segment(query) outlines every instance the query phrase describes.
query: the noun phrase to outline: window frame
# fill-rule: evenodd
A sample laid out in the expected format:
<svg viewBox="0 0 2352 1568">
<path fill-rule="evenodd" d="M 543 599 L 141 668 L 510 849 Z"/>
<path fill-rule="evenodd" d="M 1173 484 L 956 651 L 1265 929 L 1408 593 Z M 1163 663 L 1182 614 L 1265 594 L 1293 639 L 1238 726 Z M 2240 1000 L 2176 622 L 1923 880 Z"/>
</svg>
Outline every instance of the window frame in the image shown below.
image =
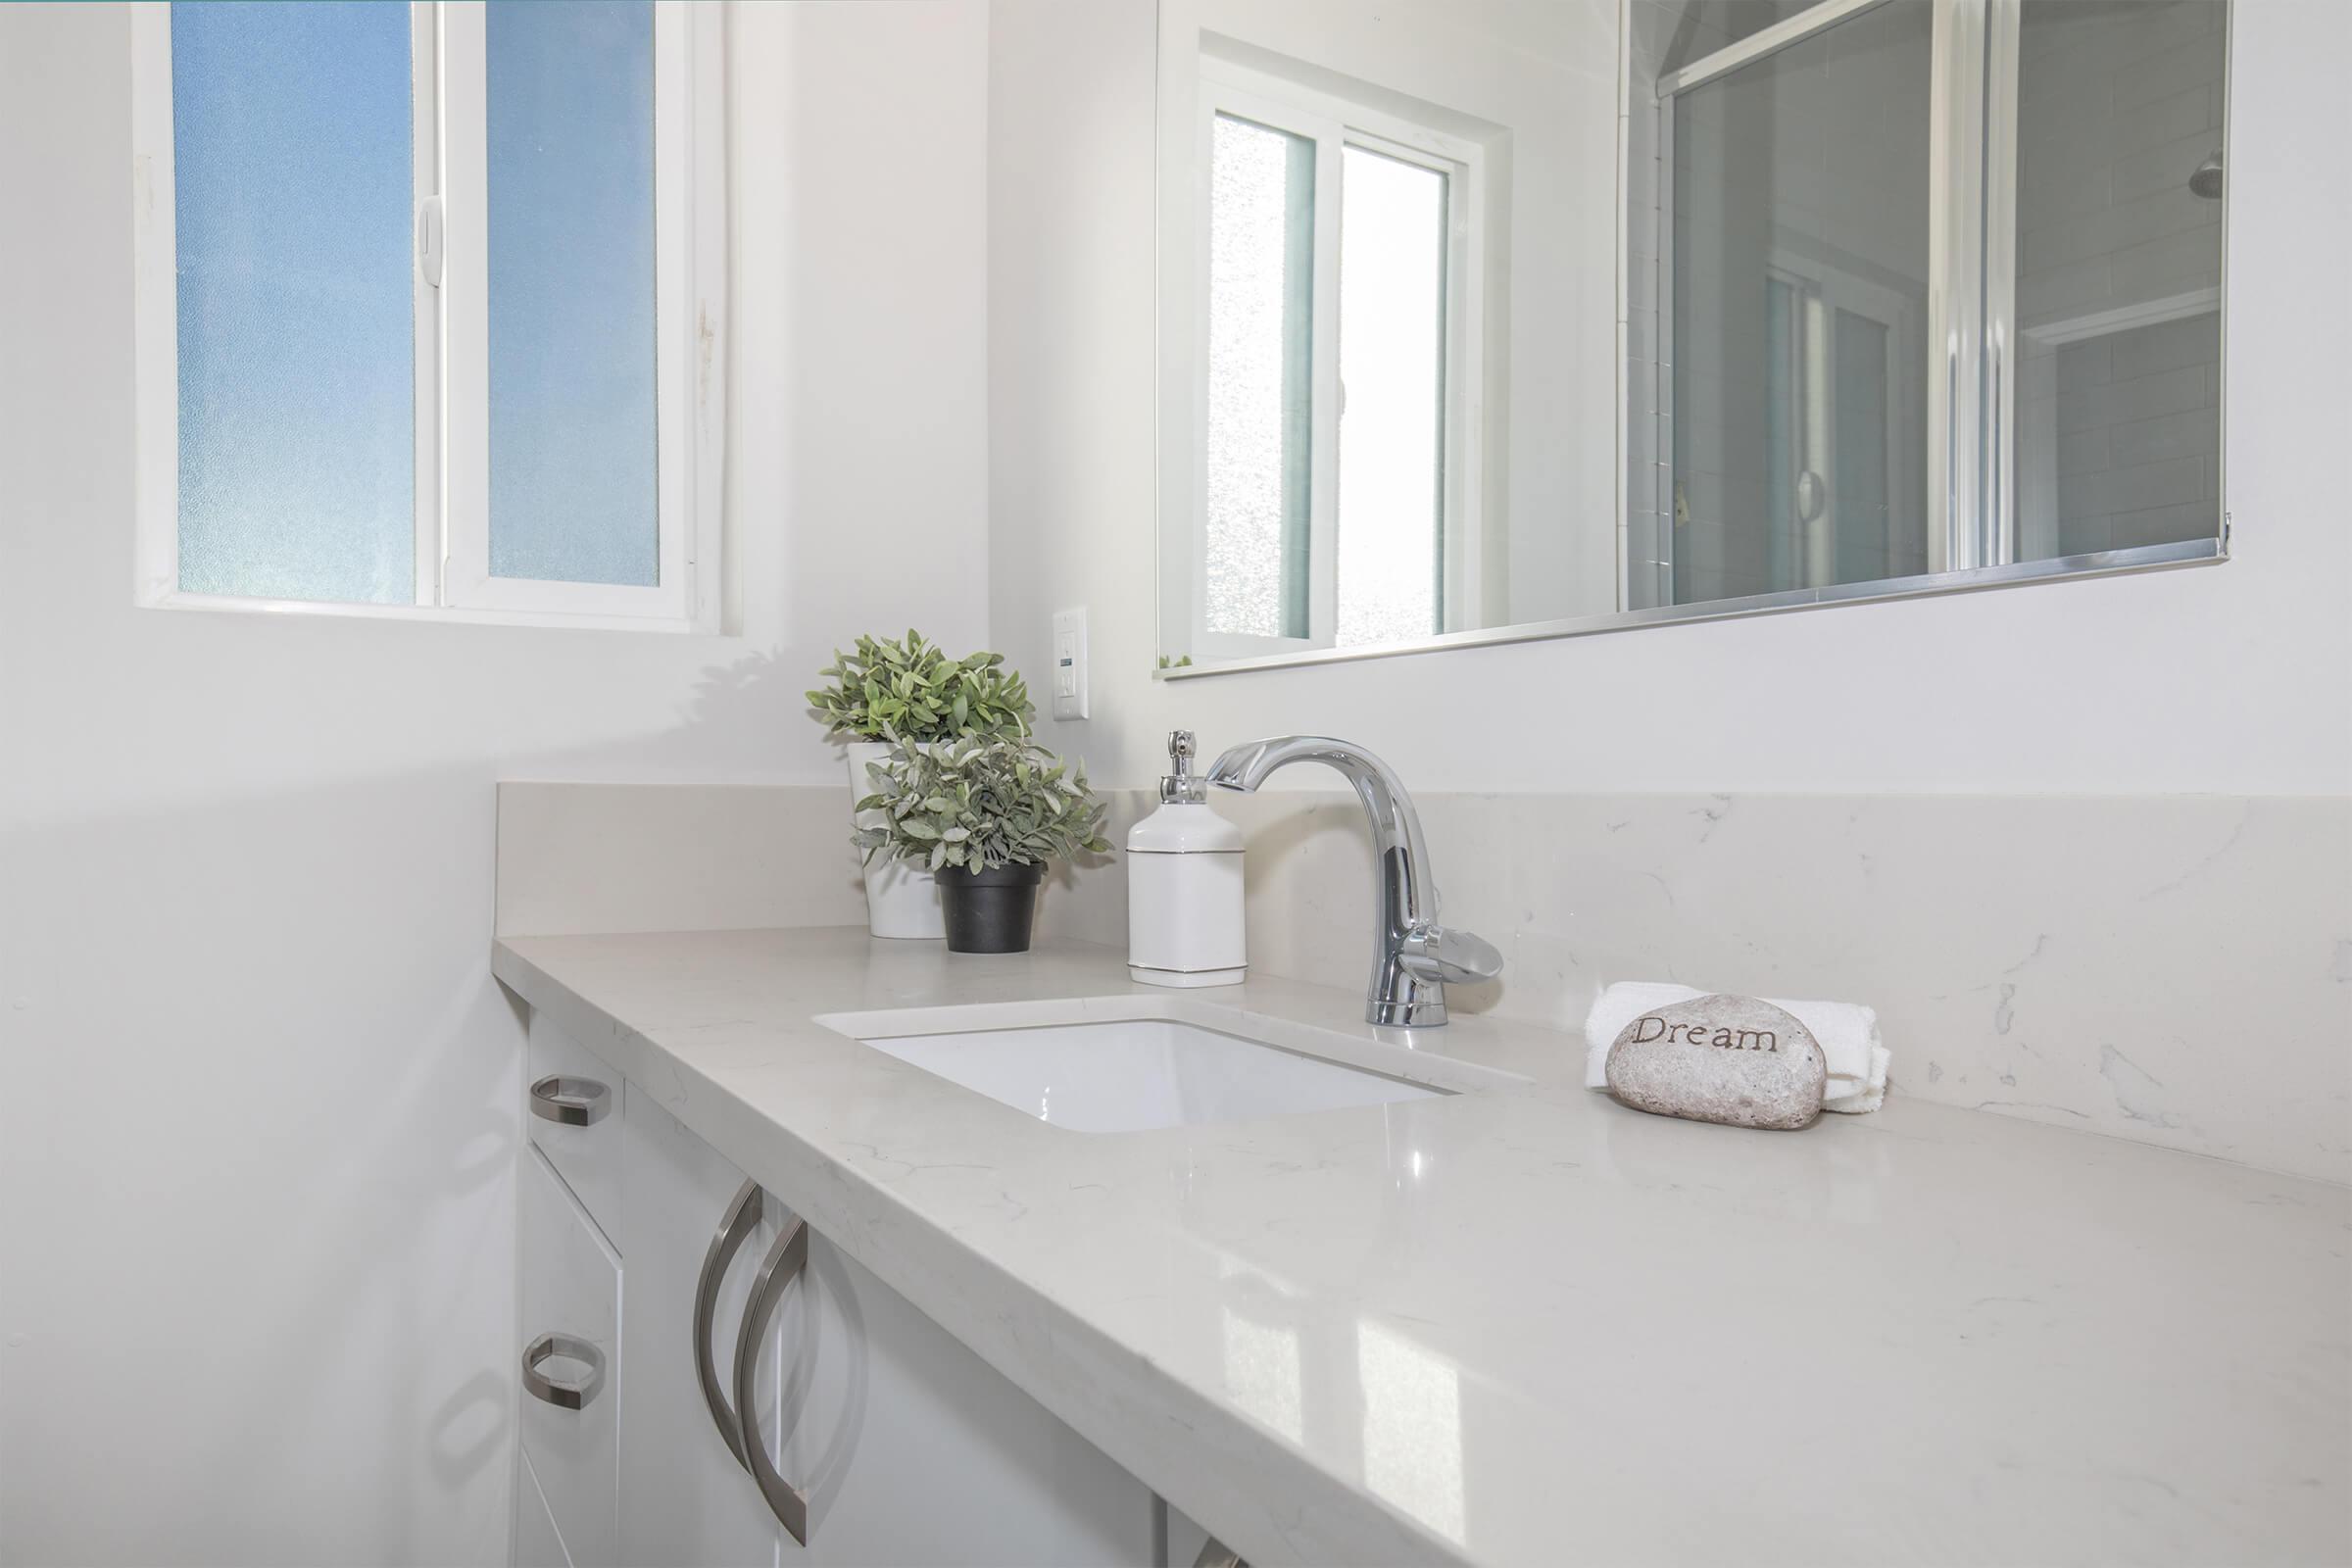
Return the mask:
<svg viewBox="0 0 2352 1568">
<path fill-rule="evenodd" d="M 720 17 L 686 0 L 654 0 L 658 585 L 649 587 L 498 578 L 488 572 L 486 24 L 483 7 L 420 0 L 411 3 L 416 563 L 414 603 L 385 604 L 190 593 L 179 588 L 177 302 L 170 0 L 138 0 L 131 6 L 132 180 L 134 246 L 134 604 L 152 608 L 705 633 L 720 631 L 726 309 L 724 63 Z M 438 229 L 440 276 L 429 276 L 424 259 L 428 229 Z"/>
<path fill-rule="evenodd" d="M 1343 152 L 1349 145 L 1444 173 L 1447 178 L 1443 449 L 1441 614 L 1446 626 L 1460 623 L 1482 578 L 1478 539 L 1484 455 L 1482 438 L 1488 194 L 1486 149 L 1480 143 L 1280 75 L 1204 53 L 1200 59 L 1193 148 L 1199 172 L 1193 246 L 1198 281 L 1192 292 L 1191 483 L 1185 548 L 1189 601 L 1188 648 L 1197 658 L 1250 659 L 1334 649 L 1337 637 L 1339 495 L 1341 242 L 1345 218 Z M 1208 298 L 1214 125 L 1220 115 L 1267 126 L 1314 143 L 1316 199 L 1313 222 L 1307 635 L 1303 638 L 1210 631 L 1206 619 L 1209 320 Z"/>
</svg>

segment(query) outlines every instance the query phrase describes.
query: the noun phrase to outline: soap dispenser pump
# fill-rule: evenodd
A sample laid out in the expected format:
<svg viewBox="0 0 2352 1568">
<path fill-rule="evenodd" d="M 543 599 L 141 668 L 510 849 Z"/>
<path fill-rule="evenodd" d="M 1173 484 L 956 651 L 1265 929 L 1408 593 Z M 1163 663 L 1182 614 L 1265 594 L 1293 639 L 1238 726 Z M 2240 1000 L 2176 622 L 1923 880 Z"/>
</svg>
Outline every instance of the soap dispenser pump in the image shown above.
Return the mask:
<svg viewBox="0 0 2352 1568">
<path fill-rule="evenodd" d="M 1170 772 L 1159 781 L 1160 807 L 1132 829 L 1127 839 L 1131 977 L 1138 982 L 1176 987 L 1239 984 L 1247 975 L 1243 831 L 1206 806 L 1206 781 L 1191 771 L 1197 744 L 1193 732 L 1178 729 L 1169 736 Z"/>
</svg>

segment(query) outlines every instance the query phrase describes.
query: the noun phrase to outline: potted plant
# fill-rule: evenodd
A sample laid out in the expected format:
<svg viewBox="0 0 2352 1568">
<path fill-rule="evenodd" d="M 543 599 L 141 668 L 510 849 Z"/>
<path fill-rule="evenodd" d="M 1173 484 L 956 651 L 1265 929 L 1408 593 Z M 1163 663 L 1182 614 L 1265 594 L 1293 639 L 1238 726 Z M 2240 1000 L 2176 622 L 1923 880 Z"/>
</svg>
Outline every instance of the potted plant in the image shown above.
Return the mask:
<svg viewBox="0 0 2352 1568">
<path fill-rule="evenodd" d="M 1021 738 L 1028 736 L 1035 711 L 1020 675 L 1006 667 L 1001 654 L 984 652 L 954 660 L 911 628 L 902 640 L 860 636 L 850 653 L 836 651 L 833 664 L 819 672 L 826 683 L 806 696 L 831 735 L 846 741 L 850 794 L 855 802 L 879 788 L 871 770 L 899 746 L 915 749 L 963 736 Z M 939 893 L 928 870 L 908 860 L 868 858 L 864 878 L 871 933 L 877 937 L 937 939 L 945 933 Z M 861 828 L 879 827 L 882 818 L 873 811 L 857 811 L 856 822 Z"/>
<path fill-rule="evenodd" d="M 972 736 L 924 747 L 900 744 L 871 771 L 878 788 L 857 805 L 881 816 L 877 825 L 860 827 L 854 837 L 871 864 L 878 858 L 918 865 L 938 878 L 949 951 L 967 953 L 1011 953 L 1029 950 L 1038 888 L 1048 863 L 1086 852 L 1108 851 L 1102 832 L 1106 808 L 1087 785 L 1082 762 L 1072 768 L 1024 737 Z"/>
</svg>

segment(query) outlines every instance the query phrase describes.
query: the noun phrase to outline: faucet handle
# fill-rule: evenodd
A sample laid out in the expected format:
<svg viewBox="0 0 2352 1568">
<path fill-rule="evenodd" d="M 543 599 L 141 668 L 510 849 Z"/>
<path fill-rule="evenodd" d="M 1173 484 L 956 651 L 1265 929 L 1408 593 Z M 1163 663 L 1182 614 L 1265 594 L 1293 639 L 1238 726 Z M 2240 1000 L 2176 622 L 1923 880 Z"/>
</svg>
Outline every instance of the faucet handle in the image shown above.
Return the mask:
<svg viewBox="0 0 2352 1568">
<path fill-rule="evenodd" d="M 1472 933 L 1424 923 L 1409 930 L 1399 945 L 1397 958 L 1400 965 L 1419 979 L 1449 983 L 1471 983 L 1494 977 L 1503 967 L 1503 956 L 1494 945 Z"/>
<path fill-rule="evenodd" d="M 1180 729 L 1169 733 L 1167 749 L 1170 760 L 1170 771 L 1159 780 L 1159 799 L 1164 804 L 1203 804 L 1206 799 L 1207 779 L 1192 772 L 1192 760 L 1197 751 L 1196 738 L 1193 731 Z"/>
</svg>

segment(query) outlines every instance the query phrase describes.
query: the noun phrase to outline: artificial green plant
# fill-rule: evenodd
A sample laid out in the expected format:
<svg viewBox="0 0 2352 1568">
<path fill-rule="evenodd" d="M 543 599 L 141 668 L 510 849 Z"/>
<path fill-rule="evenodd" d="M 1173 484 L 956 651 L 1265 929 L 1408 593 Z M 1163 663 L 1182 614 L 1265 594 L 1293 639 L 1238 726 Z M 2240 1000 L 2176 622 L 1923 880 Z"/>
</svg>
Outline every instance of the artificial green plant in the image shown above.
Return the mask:
<svg viewBox="0 0 2352 1568">
<path fill-rule="evenodd" d="M 934 871 L 954 867 L 973 872 L 1010 864 L 1039 864 L 1110 848 L 1102 834 L 1106 808 L 1087 784 L 1083 763 L 1067 764 L 1026 738 L 973 736 L 929 747 L 896 744 L 888 760 L 867 765 L 874 791 L 858 803 L 858 810 L 887 810 L 887 824 L 858 830 L 853 837 L 869 860 L 882 854 L 921 864 Z"/>
<path fill-rule="evenodd" d="M 859 636 L 850 654 L 836 650 L 833 663 L 818 673 L 827 682 L 805 696 L 825 722 L 829 733 L 856 740 L 924 745 L 965 736 L 1018 739 L 1029 735 L 1035 710 L 1021 676 L 1005 666 L 1003 655 L 984 651 L 956 661 L 910 628 L 903 640 Z"/>
</svg>

